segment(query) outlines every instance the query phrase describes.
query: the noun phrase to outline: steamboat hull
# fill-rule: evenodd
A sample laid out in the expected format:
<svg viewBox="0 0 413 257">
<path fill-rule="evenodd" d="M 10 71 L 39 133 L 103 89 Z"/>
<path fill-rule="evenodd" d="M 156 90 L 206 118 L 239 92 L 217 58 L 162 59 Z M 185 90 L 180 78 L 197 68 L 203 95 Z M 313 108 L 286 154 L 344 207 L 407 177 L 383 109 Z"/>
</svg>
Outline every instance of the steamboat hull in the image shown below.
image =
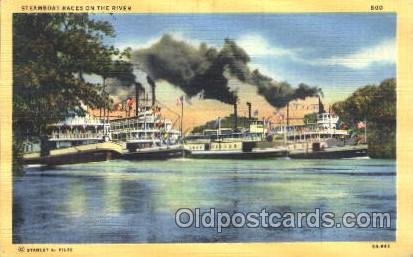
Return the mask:
<svg viewBox="0 0 413 257">
<path fill-rule="evenodd" d="M 71 147 L 64 148 L 60 149 L 55 149 L 50 151 L 49 155 L 45 156 L 40 156 L 40 154 L 32 155 L 25 155 L 24 160 L 25 164 L 40 164 L 50 166 L 94 162 L 105 161 L 119 158 L 121 155 L 121 146 L 110 142 L 104 142 L 106 143 L 101 143 Z"/>
<path fill-rule="evenodd" d="M 204 159 L 263 159 L 272 158 L 283 157 L 287 156 L 287 150 L 266 150 L 264 151 L 243 152 L 241 151 L 201 151 L 197 152 L 193 151 L 185 151 L 185 157 L 191 158 Z"/>
<path fill-rule="evenodd" d="M 368 149 L 367 145 L 362 145 L 360 146 L 344 147 L 340 147 L 334 148 L 318 151 L 312 151 L 308 152 L 302 151 L 290 151 L 288 156 L 293 159 L 338 159 L 345 158 L 364 157 L 368 157 Z"/>
<path fill-rule="evenodd" d="M 163 160 L 175 158 L 179 158 L 183 157 L 183 152 L 182 148 L 171 148 L 167 149 L 148 149 L 138 150 L 130 152 L 129 151 L 122 154 L 121 158 L 127 160 Z"/>
<path fill-rule="evenodd" d="M 106 150 L 100 150 L 96 151 L 90 151 L 78 153 L 61 155 L 55 156 L 47 156 L 40 159 L 40 163 L 50 166 L 70 164 L 84 163 L 105 161 L 119 158 L 119 154 L 115 152 Z"/>
</svg>

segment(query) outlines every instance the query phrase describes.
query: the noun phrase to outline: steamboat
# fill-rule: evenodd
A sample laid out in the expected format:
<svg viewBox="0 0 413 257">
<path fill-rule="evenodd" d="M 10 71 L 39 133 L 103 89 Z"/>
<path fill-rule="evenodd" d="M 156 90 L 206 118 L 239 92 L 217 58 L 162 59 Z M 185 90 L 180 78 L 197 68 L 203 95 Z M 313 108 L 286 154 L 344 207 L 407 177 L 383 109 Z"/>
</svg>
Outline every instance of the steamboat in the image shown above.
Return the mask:
<svg viewBox="0 0 413 257">
<path fill-rule="evenodd" d="M 51 124 L 47 127 L 48 135 L 42 147 L 37 147 L 39 151 L 24 154 L 24 159 L 26 164 L 60 165 L 65 164 L 81 163 L 110 160 L 119 157 L 122 153 L 122 146 L 111 141 L 110 125 L 103 120 L 87 115 L 83 117 L 74 116 L 66 118 L 58 123 Z"/>
<path fill-rule="evenodd" d="M 130 160 L 155 159 L 164 159 L 180 157 L 182 156 L 182 148 L 180 142 L 180 132 L 174 129 L 172 121 L 163 117 L 160 112 L 162 107 L 155 105 L 144 105 L 137 111 L 136 116 L 111 120 L 110 123 L 110 130 L 112 141 L 122 144 L 124 150 L 121 158 Z"/>
<path fill-rule="evenodd" d="M 350 134 L 348 129 L 343 129 L 338 126 L 339 117 L 328 112 L 320 111 L 317 115 L 315 123 L 310 124 L 290 126 L 285 124 L 273 127 L 267 122 L 252 118 L 249 103 L 249 128 L 237 128 L 237 104 L 234 105 L 235 128 L 220 128 L 220 120 L 218 117 L 218 129 L 206 129 L 202 133 L 192 134 L 184 138 L 184 147 L 186 155 L 191 158 L 238 158 L 242 159 L 249 158 L 265 158 L 284 157 L 308 159 L 328 159 L 362 157 L 367 155 L 368 148 L 367 143 L 366 124 L 364 124 L 364 138 L 356 137 Z"/>
<path fill-rule="evenodd" d="M 325 159 L 348 158 L 367 156 L 368 145 L 367 144 L 367 126 L 366 122 L 361 122 L 364 133 L 364 137 L 355 136 L 351 135 L 348 129 L 343 129 L 338 126 L 339 121 L 339 117 L 333 114 L 324 112 L 318 114 L 315 123 L 301 126 L 279 126 L 274 128 L 270 133 L 275 137 L 284 137 L 285 143 L 288 149 L 288 155 L 290 158 L 311 159 Z"/>
<path fill-rule="evenodd" d="M 234 110 L 235 124 L 233 128 L 221 128 L 221 119 L 218 117 L 218 129 L 206 129 L 199 133 L 195 133 L 182 137 L 183 101 L 181 107 L 181 115 L 175 113 L 178 118 L 173 122 L 161 113 L 162 104 L 156 101 L 153 81 L 148 77 L 148 81 L 152 88 L 152 98 L 150 102 L 147 94 L 142 99 L 137 85 L 135 99 L 129 98 L 124 109 L 126 115 L 111 117 L 105 114 L 97 116 L 89 113 L 84 117 L 69 117 L 62 121 L 48 126 L 47 150 L 42 152 L 26 154 L 25 159 L 26 163 L 38 163 L 52 165 L 111 160 L 117 158 L 132 160 L 163 159 L 186 157 L 190 158 L 231 159 L 252 159 L 285 157 L 311 159 L 327 159 L 367 156 L 366 126 L 364 139 L 352 136 L 349 131 L 338 126 L 339 118 L 331 113 L 319 112 L 315 123 L 295 126 L 283 125 L 273 126 L 267 121 L 251 117 L 251 104 L 249 108 L 248 125 L 240 128 L 237 123 L 237 105 L 234 103 Z M 173 128 L 178 119 L 181 123 L 179 131 Z M 132 113 L 132 106 L 136 108 Z"/>
<path fill-rule="evenodd" d="M 48 126 L 48 138 L 42 145 L 45 150 L 25 154 L 24 159 L 27 164 L 37 163 L 49 165 L 54 165 L 102 161 L 118 158 L 132 160 L 155 159 L 164 159 L 181 157 L 183 153 L 181 142 L 181 133 L 173 128 L 174 123 L 161 114 L 161 103 L 156 101 L 155 92 L 155 85 L 152 79 L 146 77 L 152 88 L 152 98 L 150 102 L 148 95 L 142 95 L 139 90 L 142 85 L 137 83 L 135 99 L 129 98 L 121 110 L 116 114 L 115 110 L 110 111 L 105 109 L 102 116 L 102 109 L 88 111 L 87 107 L 82 107 L 86 114 L 83 118 L 75 115 L 66 118 L 62 121 Z M 132 113 L 133 106 L 136 110 Z"/>
<path fill-rule="evenodd" d="M 219 128 L 216 130 L 204 130 L 202 134 L 193 134 L 184 138 L 184 148 L 187 157 L 192 158 L 214 158 L 247 159 L 270 158 L 286 156 L 287 154 L 287 148 L 278 142 L 266 140 L 266 129 L 262 121 L 255 120 L 250 123 L 248 130 L 234 130 L 230 128 Z"/>
</svg>

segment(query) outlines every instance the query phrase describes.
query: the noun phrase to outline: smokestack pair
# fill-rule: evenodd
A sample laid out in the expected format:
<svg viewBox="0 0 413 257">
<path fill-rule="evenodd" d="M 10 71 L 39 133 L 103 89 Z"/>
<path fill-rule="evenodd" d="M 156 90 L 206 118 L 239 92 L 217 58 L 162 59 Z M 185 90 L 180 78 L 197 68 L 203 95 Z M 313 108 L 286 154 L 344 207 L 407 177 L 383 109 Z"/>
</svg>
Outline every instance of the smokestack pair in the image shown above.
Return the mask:
<svg viewBox="0 0 413 257">
<path fill-rule="evenodd" d="M 149 76 L 147 76 L 147 81 L 150 86 L 151 86 L 152 100 L 152 106 L 155 106 L 156 101 L 156 97 L 155 93 L 156 85 L 153 79 Z M 141 87 L 142 89 L 142 84 L 138 82 L 135 82 L 135 92 L 136 106 L 135 115 L 138 116 L 139 109 L 138 106 L 140 91 Z"/>
</svg>

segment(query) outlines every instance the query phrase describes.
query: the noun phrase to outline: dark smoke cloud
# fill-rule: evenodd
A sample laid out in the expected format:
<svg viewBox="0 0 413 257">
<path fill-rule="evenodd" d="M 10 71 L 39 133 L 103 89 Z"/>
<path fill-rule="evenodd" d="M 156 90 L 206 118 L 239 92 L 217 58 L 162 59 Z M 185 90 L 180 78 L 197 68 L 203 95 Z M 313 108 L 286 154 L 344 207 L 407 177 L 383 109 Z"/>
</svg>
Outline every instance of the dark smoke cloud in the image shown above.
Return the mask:
<svg viewBox="0 0 413 257">
<path fill-rule="evenodd" d="M 258 70 L 254 70 L 251 75 L 250 82 L 258 87 L 258 93 L 263 96 L 271 105 L 278 108 L 286 106 L 290 101 L 298 99 L 305 99 L 306 97 L 317 96 L 322 94 L 322 90 L 316 87 L 311 87 L 303 83 L 299 84 L 298 88 L 293 88 L 289 83 L 285 82 L 277 82 L 273 80 L 273 79 L 262 74 Z"/>
<path fill-rule="evenodd" d="M 168 35 L 164 35 L 160 41 L 149 48 L 136 51 L 132 54 L 132 60 L 137 63 L 138 67 L 148 73 L 151 78 L 158 79 L 163 79 L 174 85 L 178 86 L 190 97 L 202 92 L 204 98 L 215 99 L 227 103 L 233 103 L 236 99 L 236 95 L 231 90 L 228 84 L 228 80 L 224 75 L 226 71 L 240 80 L 245 81 L 248 75 L 249 71 L 246 65 L 249 60 L 248 55 L 231 40 L 225 40 L 224 46 L 219 51 L 214 48 L 207 47 L 205 43 L 196 48 L 182 41 L 177 41 Z"/>
<path fill-rule="evenodd" d="M 131 96 L 135 96 L 136 87 L 143 92 L 144 90 L 142 84 L 137 81 L 137 77 L 134 72 L 133 64 L 129 62 L 122 60 L 116 60 L 111 63 L 111 65 L 106 67 L 107 69 L 106 74 L 105 85 L 103 90 L 110 95 L 115 102 L 119 102 Z"/>
<path fill-rule="evenodd" d="M 134 86 L 127 86 L 122 83 L 122 81 L 116 79 L 110 78 L 106 80 L 106 90 L 108 94 L 112 97 L 114 102 L 116 103 L 124 101 L 129 97 L 135 95 L 135 90 Z"/>
<path fill-rule="evenodd" d="M 290 101 L 294 99 L 304 99 L 305 97 L 317 95 L 320 91 L 316 88 L 301 83 L 297 89 L 292 88 L 288 83 L 284 82 L 279 83 L 268 77 L 262 74 L 257 70 L 251 72 L 248 66 L 250 59 L 247 53 L 232 40 L 226 38 L 222 48 L 218 49 L 202 44 L 197 48 L 190 45 L 182 41 L 176 40 L 169 35 L 164 35 L 160 41 L 145 49 L 139 49 L 132 53 L 131 59 L 139 69 L 145 70 L 151 78 L 156 80 L 163 79 L 180 88 L 190 97 L 192 97 L 202 92 L 204 98 L 211 99 L 215 99 L 227 103 L 232 104 L 237 101 L 237 97 L 236 92 L 232 91 L 228 84 L 227 74 L 241 81 L 255 85 L 259 94 L 264 96 L 267 101 L 275 107 L 283 107 Z"/>
</svg>

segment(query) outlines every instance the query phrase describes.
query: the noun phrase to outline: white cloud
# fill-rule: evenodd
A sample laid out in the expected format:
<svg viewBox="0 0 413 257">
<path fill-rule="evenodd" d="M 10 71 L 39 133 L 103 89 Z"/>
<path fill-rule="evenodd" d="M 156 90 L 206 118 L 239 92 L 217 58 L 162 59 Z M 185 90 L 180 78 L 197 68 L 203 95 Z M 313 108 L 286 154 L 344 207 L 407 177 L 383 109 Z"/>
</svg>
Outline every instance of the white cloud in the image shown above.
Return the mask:
<svg viewBox="0 0 413 257">
<path fill-rule="evenodd" d="M 155 37 L 154 37 L 144 40 L 137 38 L 133 40 L 128 41 L 118 42 L 115 43 L 115 47 L 120 49 L 121 50 L 125 49 L 130 46 L 133 50 L 137 49 L 148 48 L 159 41 L 162 37 L 163 35 L 168 34 L 172 36 L 175 39 L 179 41 L 183 41 L 195 47 L 198 47 L 201 43 L 201 41 L 196 39 L 191 38 L 185 35 L 184 33 L 180 32 L 166 32 L 168 33 L 163 33 Z"/>
<path fill-rule="evenodd" d="M 245 35 L 236 40 L 237 44 L 241 47 L 252 57 L 272 57 L 287 56 L 294 57 L 296 50 L 278 47 L 270 44 L 265 38 L 258 34 L 248 34 L 250 35 Z"/>
<path fill-rule="evenodd" d="M 270 43 L 266 38 L 258 34 L 248 34 L 242 36 L 236 40 L 237 44 L 247 52 L 247 54 L 253 59 L 249 65 L 252 70 L 257 69 L 263 74 L 272 78 L 277 81 L 282 81 L 286 79 L 275 70 L 275 62 L 276 58 L 289 58 L 293 60 L 298 60 L 297 54 L 303 49 L 293 48 L 288 48 L 280 47 Z"/>
<path fill-rule="evenodd" d="M 281 81 L 285 80 L 277 71 L 276 73 L 272 66 L 267 64 L 250 63 L 250 65 L 249 65 L 252 71 L 253 70 L 258 69 L 262 75 L 268 76 L 277 81 Z"/>
<path fill-rule="evenodd" d="M 114 43 L 114 46 L 119 49 L 122 50 L 123 50 L 129 47 L 133 49 L 146 48 L 157 42 L 160 38 L 161 37 L 155 37 L 157 38 L 152 38 L 145 40 L 140 39 L 138 38 L 133 40 L 125 41 L 119 41 Z"/>
<path fill-rule="evenodd" d="M 352 69 L 363 69 L 368 67 L 373 64 L 392 64 L 396 62 L 396 45 L 394 39 L 382 41 L 378 44 L 371 47 L 361 49 L 355 53 L 342 55 L 338 55 L 322 60 L 318 60 L 313 64 L 334 65 L 338 65 L 346 67 Z"/>
<path fill-rule="evenodd" d="M 318 66 L 321 65 L 334 65 L 343 66 L 352 69 L 364 69 L 374 64 L 392 64 L 396 62 L 396 44 L 394 39 L 387 39 L 375 45 L 363 48 L 354 53 L 338 54 L 327 58 L 311 60 L 305 59 L 299 55 L 304 50 L 297 48 L 283 48 L 272 44 L 262 36 L 258 34 L 249 34 L 241 37 L 237 40 L 237 44 L 243 48 L 252 57 L 264 58 L 283 57 L 287 57 L 294 61 Z"/>
</svg>

